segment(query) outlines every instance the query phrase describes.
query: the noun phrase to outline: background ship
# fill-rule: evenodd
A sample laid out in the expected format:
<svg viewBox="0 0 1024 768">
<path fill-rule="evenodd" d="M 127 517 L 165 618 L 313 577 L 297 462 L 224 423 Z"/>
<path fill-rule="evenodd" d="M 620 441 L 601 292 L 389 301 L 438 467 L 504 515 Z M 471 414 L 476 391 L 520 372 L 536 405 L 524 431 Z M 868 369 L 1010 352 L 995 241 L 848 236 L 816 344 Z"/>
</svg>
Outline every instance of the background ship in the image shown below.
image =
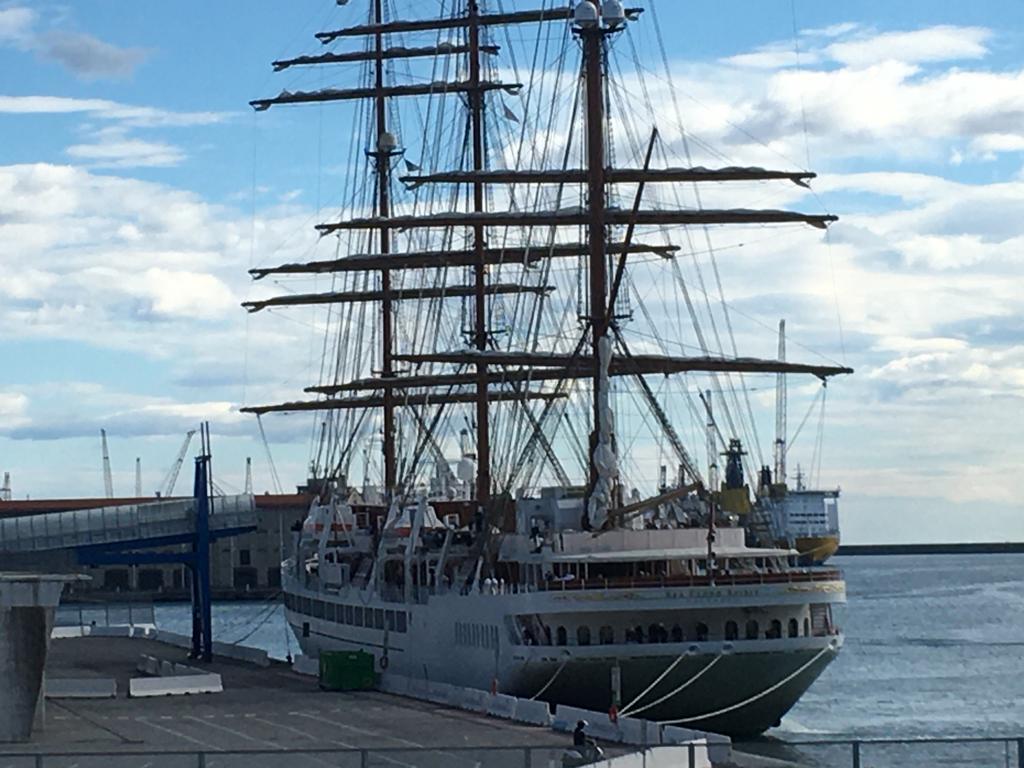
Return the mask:
<svg viewBox="0 0 1024 768">
<path fill-rule="evenodd" d="M 443 5 L 434 18 L 406 17 L 382 0 L 372 0 L 365 21 L 316 35 L 325 46 L 356 39 L 363 47 L 275 61 L 278 71 L 350 64 L 360 72 L 354 87 L 291 88 L 251 103 L 259 111 L 286 104 L 349 102 L 359 137 L 341 216 L 316 228 L 337 240 L 333 258 L 253 269 L 256 279 L 331 274 L 330 292 L 291 291 L 246 302 L 248 310 L 305 305 L 329 306 L 323 382 L 306 388 L 316 399 L 245 408 L 253 414 L 313 411 L 324 415 L 313 465 L 319 497 L 296 541 L 296 556 L 282 567 L 288 617 L 305 651 L 357 647 L 372 652 L 383 669 L 557 702 L 607 707 L 741 736 L 773 726 L 837 653 L 842 641 L 831 607 L 846 598 L 841 573 L 797 566 L 795 551 L 763 537 L 743 476 L 771 477 L 743 451 L 739 435 L 757 433 L 746 376 L 814 375 L 822 380 L 851 371 L 844 366 L 739 356 L 724 296 L 712 304 L 690 236 L 702 232 L 718 280 L 708 227 L 790 225 L 824 228 L 836 217 L 772 209 L 705 207 L 699 190 L 710 184 L 792 182 L 806 187 L 812 172 L 671 164 L 681 145 L 661 139 L 634 29 L 643 11 L 614 1 L 514 10 L 469 1 Z M 706 427 L 707 467 L 701 467 L 673 424 L 695 421 Z M 687 242 L 696 275 L 685 275 L 676 238 Z M 705 295 L 702 313 L 693 306 L 693 288 Z M 687 383 L 691 376 L 707 380 L 699 394 Z M 690 154 L 681 121 L 673 128 Z"/>
</svg>

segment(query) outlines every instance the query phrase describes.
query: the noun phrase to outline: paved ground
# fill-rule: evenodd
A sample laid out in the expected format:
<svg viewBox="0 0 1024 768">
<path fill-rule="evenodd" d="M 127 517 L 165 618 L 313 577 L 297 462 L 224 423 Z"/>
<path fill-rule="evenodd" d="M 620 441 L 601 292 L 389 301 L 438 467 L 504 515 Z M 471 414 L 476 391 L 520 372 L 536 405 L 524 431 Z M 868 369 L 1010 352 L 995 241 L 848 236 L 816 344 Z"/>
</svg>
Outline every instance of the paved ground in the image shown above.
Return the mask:
<svg viewBox="0 0 1024 768">
<path fill-rule="evenodd" d="M 45 768 L 192 768 L 198 764 L 198 752 L 215 753 L 262 750 L 269 752 L 289 751 L 288 756 L 207 754 L 205 768 L 267 768 L 286 764 L 290 768 L 358 767 L 407 768 L 414 766 L 465 768 L 519 768 L 526 765 L 525 747 L 544 747 L 532 754 L 529 768 L 546 768 L 558 762 L 569 737 L 546 729 L 515 724 L 424 702 L 373 692 L 337 693 L 320 691 L 315 679 L 298 675 L 281 663 L 265 669 L 225 660 L 201 666 L 222 675 L 225 691 L 219 694 L 133 699 L 126 698 L 128 679 L 139 674 L 134 669 L 140 653 L 175 661 L 186 661 L 184 651 L 158 643 L 135 639 L 83 638 L 53 641 L 46 673 L 52 678 L 117 678 L 119 698 L 104 700 L 48 700 L 44 726 L 29 745 L 0 746 L 0 768 L 33 768 L 33 759 L 13 757 L 13 753 L 68 755 L 44 758 Z M 121 753 L 118 758 L 85 755 L 84 753 Z M 295 750 L 321 750 L 321 754 L 302 754 Z M 483 751 L 480 747 L 505 747 L 500 751 Z M 366 755 L 347 750 L 375 749 Z M 187 750 L 189 755 L 165 754 Z"/>
</svg>

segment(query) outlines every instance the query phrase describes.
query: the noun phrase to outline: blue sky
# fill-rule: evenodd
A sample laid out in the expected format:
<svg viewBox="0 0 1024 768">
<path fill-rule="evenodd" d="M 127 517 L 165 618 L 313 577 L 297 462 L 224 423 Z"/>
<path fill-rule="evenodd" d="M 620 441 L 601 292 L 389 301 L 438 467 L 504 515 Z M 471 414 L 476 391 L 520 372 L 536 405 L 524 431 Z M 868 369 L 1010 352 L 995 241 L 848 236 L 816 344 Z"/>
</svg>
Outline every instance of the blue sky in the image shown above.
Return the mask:
<svg viewBox="0 0 1024 768">
<path fill-rule="evenodd" d="M 353 22 L 364 13 L 362 0 L 340 9 L 328 0 L 230 3 L 9 2 L 0 6 L 0 160 L 0 471 L 11 471 L 16 497 L 99 495 L 102 490 L 98 429 L 109 430 L 117 491 L 130 494 L 135 456 L 142 457 L 147 491 L 159 485 L 187 429 L 202 417 L 211 419 L 224 487 L 240 487 L 245 456 L 254 457 L 257 491 L 272 487 L 254 423 L 235 411 L 240 403 L 293 395 L 317 378 L 316 313 L 248 317 L 237 305 L 249 295 L 248 266 L 323 253 L 310 228 L 337 199 L 352 112 L 313 108 L 254 116 L 246 101 L 275 93 L 295 78 L 270 72 L 272 58 L 318 50 L 313 32 Z M 1024 371 L 1021 275 L 1024 228 L 1024 3 L 736 1 L 701 5 L 660 0 L 655 4 L 690 131 L 738 164 L 783 165 L 810 157 L 817 197 L 789 195 L 771 203 L 839 213 L 827 252 L 818 238 L 773 242 L 761 253 L 723 262 L 730 301 L 767 327 L 785 311 L 799 343 L 856 367 L 858 375 L 831 388 L 823 481 L 844 487 L 843 522 L 849 541 L 1024 538 L 1024 509 L 1014 480 L 1022 461 Z M 312 422 L 266 422 L 282 481 L 287 487 L 303 480 Z M 653 51 L 654 36 L 639 27 L 640 50 Z M 752 338 L 764 329 L 753 322 L 740 331 Z M 766 336 L 757 354 L 770 354 L 772 340 Z"/>
</svg>

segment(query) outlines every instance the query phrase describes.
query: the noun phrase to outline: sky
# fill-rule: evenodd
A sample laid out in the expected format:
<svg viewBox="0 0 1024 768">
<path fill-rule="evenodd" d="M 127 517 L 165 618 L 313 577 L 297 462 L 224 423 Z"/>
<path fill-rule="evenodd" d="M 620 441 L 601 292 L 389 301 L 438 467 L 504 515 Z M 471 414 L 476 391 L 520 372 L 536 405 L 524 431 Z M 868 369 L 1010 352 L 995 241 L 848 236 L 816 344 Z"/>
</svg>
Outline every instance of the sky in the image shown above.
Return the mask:
<svg viewBox="0 0 1024 768">
<path fill-rule="evenodd" d="M 270 60 L 319 50 L 312 33 L 352 22 L 363 13 L 361 0 L 341 9 L 329 0 L 158 3 L 85 0 L 66 4 L 0 0 L 0 439 L 0 472 L 10 471 L 15 498 L 102 495 L 99 429 L 108 430 L 116 493 L 133 494 L 135 457 L 141 457 L 144 490 L 160 488 L 188 429 L 204 418 L 212 423 L 217 477 L 229 492 L 243 485 L 245 457 L 253 457 L 256 492 L 274 488 L 254 419 L 237 411 L 240 404 L 292 398 L 319 374 L 318 316 L 302 312 L 248 316 L 238 305 L 252 295 L 248 267 L 329 254 L 312 229 L 335 202 L 348 134 L 344 113 L 324 109 L 253 115 L 247 100 L 275 94 L 292 81 L 271 71 Z M 657 2 L 653 4 L 689 134 L 736 165 L 809 167 L 819 174 L 812 194 L 789 190 L 768 205 L 838 214 L 830 233 L 720 253 L 728 300 L 756 328 L 771 328 L 784 312 L 791 329 L 791 359 L 804 348 L 857 370 L 830 386 L 821 476 L 824 485 L 840 487 L 844 540 L 851 542 L 1024 540 L 1024 510 L 1017 477 L 1024 462 L 1024 289 L 1024 2 L 739 0 L 716 3 Z M 264 421 L 282 487 L 303 482 L 314 431 L 311 418 Z M 637 30 L 640 51 L 655 51 L 650 27 Z M 761 354 L 770 356 L 774 338 L 764 332 Z"/>
</svg>

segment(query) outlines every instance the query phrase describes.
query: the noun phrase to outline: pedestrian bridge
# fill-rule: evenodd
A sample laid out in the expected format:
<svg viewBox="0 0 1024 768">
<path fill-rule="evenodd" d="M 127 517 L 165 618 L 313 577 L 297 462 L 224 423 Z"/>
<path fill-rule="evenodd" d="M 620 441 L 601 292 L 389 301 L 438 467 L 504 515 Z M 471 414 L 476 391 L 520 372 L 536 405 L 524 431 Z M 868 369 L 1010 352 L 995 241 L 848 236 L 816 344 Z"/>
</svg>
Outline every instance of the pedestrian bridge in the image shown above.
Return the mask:
<svg viewBox="0 0 1024 768">
<path fill-rule="evenodd" d="M 0 518 L 0 554 L 19 554 L 55 552 L 62 550 L 145 548 L 186 543 L 192 541 L 196 534 L 198 501 L 194 497 L 34 515 Z M 235 535 L 256 526 L 255 502 L 252 495 L 210 497 L 209 534 L 211 539 Z"/>
</svg>

